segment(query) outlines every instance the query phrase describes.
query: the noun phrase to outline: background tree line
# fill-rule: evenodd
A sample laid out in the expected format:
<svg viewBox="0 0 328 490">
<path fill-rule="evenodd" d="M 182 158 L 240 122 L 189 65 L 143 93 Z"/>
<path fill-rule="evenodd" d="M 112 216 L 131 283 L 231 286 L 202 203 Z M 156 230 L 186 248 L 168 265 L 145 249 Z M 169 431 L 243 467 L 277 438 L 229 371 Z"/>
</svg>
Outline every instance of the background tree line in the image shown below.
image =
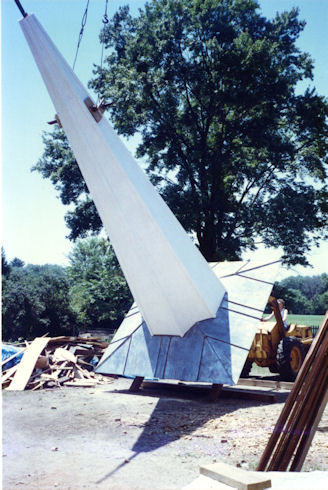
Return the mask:
<svg viewBox="0 0 328 490">
<path fill-rule="evenodd" d="M 108 241 L 101 238 L 90 238 L 76 243 L 69 257 L 69 267 L 63 267 L 56 265 L 26 265 L 17 258 L 9 263 L 6 259 L 4 250 L 2 250 L 2 336 L 4 340 L 30 339 L 47 333 L 51 336 L 66 335 L 76 335 L 80 330 L 97 329 L 107 330 L 109 334 L 117 328 L 132 303 L 132 298 L 116 258 Z"/>
<path fill-rule="evenodd" d="M 4 340 L 30 339 L 47 333 L 51 336 L 66 335 L 75 335 L 81 330 L 102 329 L 110 334 L 117 328 L 132 304 L 132 298 L 114 253 L 108 241 L 101 238 L 94 237 L 78 241 L 73 248 L 69 256 L 69 267 L 63 267 L 56 265 L 28 265 L 16 258 L 9 264 L 2 249 L 2 334 Z M 324 314 L 328 306 L 328 273 L 314 276 L 291 276 L 275 284 L 273 292 L 275 296 L 284 298 L 291 314 Z"/>
<path fill-rule="evenodd" d="M 317 315 L 323 315 L 328 308 L 328 274 L 324 273 L 324 274 L 312 276 L 291 276 L 275 284 L 273 291 L 275 298 L 283 297 L 289 312 L 294 314 Z"/>
</svg>

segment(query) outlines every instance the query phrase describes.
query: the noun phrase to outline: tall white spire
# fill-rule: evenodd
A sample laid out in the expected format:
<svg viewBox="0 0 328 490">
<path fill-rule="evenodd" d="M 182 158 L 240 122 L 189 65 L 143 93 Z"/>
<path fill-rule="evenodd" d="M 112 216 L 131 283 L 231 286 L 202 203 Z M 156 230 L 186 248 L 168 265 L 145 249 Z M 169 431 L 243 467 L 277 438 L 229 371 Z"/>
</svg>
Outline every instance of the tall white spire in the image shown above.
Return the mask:
<svg viewBox="0 0 328 490">
<path fill-rule="evenodd" d="M 132 293 L 152 335 L 184 335 L 196 322 L 210 318 L 214 318 L 225 292 L 224 286 L 214 274 L 203 257 L 145 175 L 105 118 L 98 112 L 89 109 L 90 101 L 89 95 L 33 14 L 19 21 L 74 153 L 84 178 L 115 251 Z"/>
</svg>

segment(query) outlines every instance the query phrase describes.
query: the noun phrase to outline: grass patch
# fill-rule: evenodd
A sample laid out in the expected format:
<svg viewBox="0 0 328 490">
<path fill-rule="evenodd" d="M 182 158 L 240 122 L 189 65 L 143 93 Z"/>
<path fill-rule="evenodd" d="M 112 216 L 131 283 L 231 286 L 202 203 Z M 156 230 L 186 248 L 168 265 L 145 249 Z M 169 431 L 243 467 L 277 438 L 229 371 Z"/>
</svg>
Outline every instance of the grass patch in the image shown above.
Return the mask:
<svg viewBox="0 0 328 490">
<path fill-rule="evenodd" d="M 289 324 L 295 324 L 311 326 L 320 326 L 324 318 L 324 315 L 299 315 L 289 314 L 287 320 Z"/>
</svg>

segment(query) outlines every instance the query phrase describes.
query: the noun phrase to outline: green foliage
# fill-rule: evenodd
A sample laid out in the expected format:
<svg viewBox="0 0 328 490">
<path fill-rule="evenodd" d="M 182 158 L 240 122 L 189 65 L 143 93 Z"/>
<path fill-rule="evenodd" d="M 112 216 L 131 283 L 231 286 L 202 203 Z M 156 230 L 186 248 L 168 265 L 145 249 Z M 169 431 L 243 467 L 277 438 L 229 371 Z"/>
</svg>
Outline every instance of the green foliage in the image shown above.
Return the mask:
<svg viewBox="0 0 328 490">
<path fill-rule="evenodd" d="M 50 336 L 63 335 L 70 335 L 76 333 L 76 319 L 69 303 L 69 286 L 65 269 L 59 266 L 51 265 L 40 266 L 28 265 L 24 267 L 12 267 L 9 275 L 3 279 L 2 300 L 2 319 L 3 329 L 2 334 L 4 340 L 23 338 L 28 339 L 43 335 L 48 332 Z"/>
<path fill-rule="evenodd" d="M 24 267 L 25 263 L 20 259 L 16 257 L 10 262 L 10 266 L 13 267 Z"/>
<path fill-rule="evenodd" d="M 71 231 L 69 237 L 70 239 L 85 238 L 90 230 L 95 233 L 99 232 L 102 228 L 102 224 L 93 202 L 88 194 L 88 190 L 63 130 L 56 127 L 52 133 L 46 133 L 42 136 L 45 149 L 42 158 L 32 169 L 41 173 L 43 178 L 49 178 L 55 188 L 59 193 L 60 199 L 64 205 L 75 204 L 74 211 L 70 211 L 65 215 L 66 224 Z"/>
<path fill-rule="evenodd" d="M 278 298 L 279 297 L 283 298 L 290 313 L 294 314 L 317 315 L 323 315 L 328 309 L 328 275 L 324 273 L 324 274 L 313 276 L 291 276 L 275 284 L 273 290 L 273 295 Z"/>
<path fill-rule="evenodd" d="M 8 262 L 7 261 L 4 249 L 3 250 L 3 246 L 1 249 L 1 272 L 2 276 L 7 277 L 8 277 L 10 272 L 11 268 Z"/>
<path fill-rule="evenodd" d="M 103 30 L 100 38 L 107 53 L 104 70 L 96 66 L 90 86 L 112 104 L 109 110 L 114 126 L 120 134 L 131 136 L 138 132 L 142 138 L 136 154 L 146 160 L 150 177 L 186 230 L 196 234 L 201 251 L 207 260 L 238 259 L 244 249 L 255 249 L 258 240 L 269 246 L 283 246 L 285 262 L 307 264 L 305 253 L 327 233 L 327 195 L 328 102 L 312 89 L 296 96 L 296 83 L 313 77 L 313 62 L 308 54 L 301 52 L 295 44 L 306 23 L 299 20 L 297 9 L 279 14 L 271 21 L 260 15 L 258 2 L 250 0 L 154 0 L 147 3 L 135 19 L 130 16 L 128 7 L 120 8 Z M 64 204 L 74 204 L 75 208 L 66 218 L 73 238 L 86 236 L 89 231 L 98 232 L 101 226 L 100 221 L 62 131 L 56 130 L 44 136 L 45 152 L 35 168 L 55 185 Z"/>
<path fill-rule="evenodd" d="M 127 285 L 112 248 L 107 240 L 93 237 L 85 240 L 79 240 L 74 247 L 69 256 L 70 264 L 68 272 L 70 280 L 70 288 L 71 304 L 78 317 L 80 324 L 86 327 L 114 329 L 119 325 L 132 302 L 132 298 Z"/>
</svg>

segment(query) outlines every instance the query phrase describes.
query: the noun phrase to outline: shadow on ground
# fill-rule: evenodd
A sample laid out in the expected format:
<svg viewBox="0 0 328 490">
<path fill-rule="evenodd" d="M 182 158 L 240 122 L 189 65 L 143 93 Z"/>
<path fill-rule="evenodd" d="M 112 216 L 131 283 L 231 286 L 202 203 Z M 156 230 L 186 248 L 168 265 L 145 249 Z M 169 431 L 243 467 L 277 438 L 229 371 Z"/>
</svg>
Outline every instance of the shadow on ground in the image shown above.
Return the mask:
<svg viewBox="0 0 328 490">
<path fill-rule="evenodd" d="M 143 430 L 131 449 L 134 453 L 127 461 L 123 462 L 96 483 L 102 483 L 112 476 L 124 466 L 141 453 L 154 451 L 181 438 L 185 438 L 189 436 L 205 438 L 209 435 L 194 435 L 195 430 L 205 425 L 209 421 L 233 412 L 240 408 L 267 405 L 264 401 L 229 398 L 229 393 L 225 393 L 215 401 L 210 401 L 211 388 L 204 386 L 192 386 L 184 384 L 149 383 L 145 382 L 140 391 L 132 392 L 127 389 L 122 389 L 111 393 L 111 395 L 122 394 L 144 397 L 155 397 L 159 399 L 149 419 L 143 426 Z M 276 402 L 281 403 L 286 400 L 288 393 L 276 393 Z M 219 427 L 218 431 L 222 431 L 225 427 Z"/>
</svg>

